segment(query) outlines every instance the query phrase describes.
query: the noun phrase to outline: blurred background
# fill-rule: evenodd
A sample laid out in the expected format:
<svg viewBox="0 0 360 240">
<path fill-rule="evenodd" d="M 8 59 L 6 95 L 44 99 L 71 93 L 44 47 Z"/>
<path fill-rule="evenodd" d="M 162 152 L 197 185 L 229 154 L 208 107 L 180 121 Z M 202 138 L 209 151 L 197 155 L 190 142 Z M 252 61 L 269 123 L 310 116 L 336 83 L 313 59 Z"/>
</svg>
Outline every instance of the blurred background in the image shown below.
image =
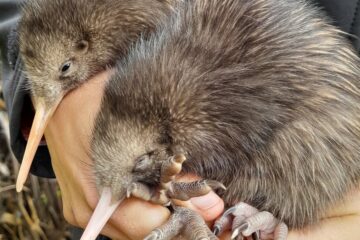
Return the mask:
<svg viewBox="0 0 360 240">
<path fill-rule="evenodd" d="M 22 193 L 17 193 L 15 189 L 15 184 L 17 173 L 19 166 L 17 161 L 11 152 L 9 146 L 8 118 L 2 92 L 1 66 L 2 64 L 0 59 L 0 240 L 55 240 L 70 239 L 70 234 L 68 230 L 68 226 L 63 218 L 61 200 L 61 194 L 58 186 L 55 180 L 39 178 L 32 176 L 29 178 Z"/>
</svg>

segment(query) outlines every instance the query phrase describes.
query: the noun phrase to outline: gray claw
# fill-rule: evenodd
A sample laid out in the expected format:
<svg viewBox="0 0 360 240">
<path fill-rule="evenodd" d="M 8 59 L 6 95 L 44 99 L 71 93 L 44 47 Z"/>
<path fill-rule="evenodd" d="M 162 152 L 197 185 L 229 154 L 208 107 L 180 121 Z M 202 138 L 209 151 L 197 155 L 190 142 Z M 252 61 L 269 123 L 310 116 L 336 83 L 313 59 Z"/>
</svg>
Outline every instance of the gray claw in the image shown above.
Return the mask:
<svg viewBox="0 0 360 240">
<path fill-rule="evenodd" d="M 216 221 L 213 227 L 214 231 L 214 235 L 218 236 L 218 235 L 222 234 L 222 233 L 226 228 L 230 227 L 232 221 L 233 221 L 231 216 L 229 214 L 226 216 L 222 216 L 217 220 Z"/>
<path fill-rule="evenodd" d="M 136 185 L 137 184 L 133 183 L 127 188 L 126 197 L 129 198 L 130 198 L 133 191 L 136 186 Z"/>
<path fill-rule="evenodd" d="M 213 190 L 220 189 L 226 190 L 226 187 L 220 182 L 213 180 L 204 180 L 207 185 L 213 189 Z"/>
<path fill-rule="evenodd" d="M 240 233 L 244 231 L 249 227 L 248 223 L 245 223 L 243 224 L 238 227 L 233 231 L 231 236 L 231 240 L 235 239 Z"/>
<path fill-rule="evenodd" d="M 144 238 L 144 240 L 153 240 L 162 239 L 162 232 L 160 230 L 156 229 L 152 231 L 149 235 Z"/>
<path fill-rule="evenodd" d="M 172 203 L 170 200 L 162 206 L 166 207 L 170 207 L 172 204 Z"/>
<path fill-rule="evenodd" d="M 228 209 L 223 213 L 222 217 L 227 217 L 229 215 L 234 213 L 236 209 L 236 206 L 234 206 Z"/>
<path fill-rule="evenodd" d="M 221 230 L 220 226 L 214 226 L 213 232 L 215 236 L 219 236 L 218 235 L 221 231 Z"/>
</svg>

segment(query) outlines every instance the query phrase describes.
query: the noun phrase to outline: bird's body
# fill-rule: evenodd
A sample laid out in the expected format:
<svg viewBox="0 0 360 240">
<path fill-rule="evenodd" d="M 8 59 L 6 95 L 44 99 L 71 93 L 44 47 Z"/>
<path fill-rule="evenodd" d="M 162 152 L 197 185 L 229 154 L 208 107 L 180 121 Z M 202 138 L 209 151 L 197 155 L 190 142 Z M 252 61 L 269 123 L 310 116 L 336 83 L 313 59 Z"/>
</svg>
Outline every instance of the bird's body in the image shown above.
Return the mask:
<svg viewBox="0 0 360 240">
<path fill-rule="evenodd" d="M 174 3 L 170 0 L 40 0 L 29 0 L 24 3 L 21 18 L 18 25 L 18 35 L 19 47 L 24 66 L 24 71 L 29 80 L 28 84 L 36 110 L 35 118 L 25 153 L 17 184 L 17 190 L 21 190 L 39 142 L 47 123 L 63 97 L 67 93 L 85 82 L 94 75 L 114 65 L 116 61 L 126 55 L 134 42 L 141 36 L 145 38 L 149 35 L 171 10 Z"/>
<path fill-rule="evenodd" d="M 188 157 L 183 166 L 184 172 L 194 173 L 204 178 L 220 181 L 228 188 L 223 197 L 228 207 L 242 201 L 259 209 L 268 211 L 292 228 L 300 228 L 316 222 L 334 204 L 340 201 L 349 190 L 360 182 L 360 77 L 359 60 L 348 42 L 336 28 L 330 25 L 316 8 L 302 1 L 292 0 L 210 0 L 205 1 L 186 1 L 178 6 L 178 12 L 151 37 L 138 43 L 127 59 L 118 64 L 116 72 L 106 87 L 101 109 L 96 122 L 92 144 L 95 170 L 98 186 L 111 188 L 115 196 L 122 196 L 130 183 L 136 181 L 153 185 L 159 182 L 158 172 L 154 170 L 145 176 L 134 172 L 133 167 L 145 157 L 156 163 L 180 151 Z"/>
</svg>

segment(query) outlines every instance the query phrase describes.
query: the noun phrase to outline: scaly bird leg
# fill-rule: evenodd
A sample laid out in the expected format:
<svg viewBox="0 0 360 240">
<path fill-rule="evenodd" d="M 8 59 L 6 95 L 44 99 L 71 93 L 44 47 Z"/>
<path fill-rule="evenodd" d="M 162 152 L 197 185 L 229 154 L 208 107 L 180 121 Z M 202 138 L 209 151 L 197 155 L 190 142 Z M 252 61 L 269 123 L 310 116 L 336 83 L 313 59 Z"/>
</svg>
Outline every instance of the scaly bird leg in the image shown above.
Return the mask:
<svg viewBox="0 0 360 240">
<path fill-rule="evenodd" d="M 202 180 L 186 183 L 188 182 L 176 182 L 174 181 L 177 174 L 181 172 L 183 162 L 186 160 L 184 154 L 179 154 L 175 156 L 170 158 L 163 163 L 160 172 L 161 170 L 159 189 L 155 191 L 144 184 L 140 183 L 133 183 L 128 190 L 128 197 L 131 195 L 157 204 L 166 205 L 170 203 L 170 199 L 176 199 L 184 201 L 188 200 L 193 197 L 197 197 L 205 195 L 211 191 L 211 190 L 220 188 L 225 189 L 225 186 L 219 182 L 212 180 Z"/>
<path fill-rule="evenodd" d="M 229 216 L 233 215 L 234 217 L 232 225 L 232 235 L 231 239 L 234 239 L 241 235 L 244 236 L 250 236 L 255 233 L 257 236 L 252 237 L 256 239 L 260 236 L 261 240 L 271 239 L 278 240 L 286 240 L 287 236 L 288 230 L 287 226 L 282 222 L 275 218 L 271 213 L 264 211 L 260 212 L 255 208 L 245 203 L 239 203 L 225 212 L 221 218 L 217 220 L 214 226 L 214 232 L 217 235 L 221 234 L 226 228 L 229 224 Z M 258 231 L 261 234 L 257 234 Z"/>
<path fill-rule="evenodd" d="M 210 230 L 201 216 L 189 209 L 181 207 L 174 207 L 174 212 L 171 216 L 167 223 L 152 231 L 144 240 L 169 240 L 180 234 L 186 238 L 184 239 L 199 240 L 203 240 L 207 239 L 212 240 L 218 239 L 216 237 Z"/>
<path fill-rule="evenodd" d="M 161 166 L 160 181 L 159 188 L 157 189 L 152 188 L 142 183 L 137 182 L 132 184 L 127 193 L 128 197 L 131 195 L 144 200 L 163 205 L 169 204 L 171 199 L 176 199 L 184 201 L 188 200 L 193 197 L 197 197 L 202 196 L 208 193 L 213 189 L 221 188 L 225 189 L 224 185 L 216 181 L 210 180 L 201 180 L 187 183 L 185 182 L 176 182 L 174 181 L 177 174 L 181 172 L 182 165 L 185 160 L 185 155 L 180 154 L 166 160 Z M 189 209 L 181 207 L 174 206 L 174 211 L 167 223 L 156 229 L 147 236 L 145 240 L 163 240 L 172 239 L 178 235 L 183 235 L 186 239 L 199 240 L 213 240 L 217 239 L 205 223 L 201 216 Z"/>
<path fill-rule="evenodd" d="M 173 199 L 177 199 L 179 200 L 186 201 L 193 197 L 197 197 L 205 195 L 211 191 L 217 189 L 221 188 L 225 190 L 226 189 L 224 185 L 217 181 L 211 180 L 198 180 L 200 181 L 195 181 L 187 183 L 188 182 L 171 182 L 170 186 L 169 187 L 166 191 L 167 196 L 168 196 Z"/>
<path fill-rule="evenodd" d="M 168 197 L 172 199 L 176 199 L 184 201 L 188 200 L 193 197 L 197 197 L 205 195 L 211 191 L 211 190 L 221 188 L 225 189 L 225 186 L 219 182 L 212 180 L 202 180 L 190 182 L 189 183 L 185 182 L 174 182 L 175 177 L 181 170 L 182 165 L 186 158 L 183 154 L 179 154 L 174 157 L 164 162 L 162 166 L 161 173 L 160 184 Z"/>
</svg>

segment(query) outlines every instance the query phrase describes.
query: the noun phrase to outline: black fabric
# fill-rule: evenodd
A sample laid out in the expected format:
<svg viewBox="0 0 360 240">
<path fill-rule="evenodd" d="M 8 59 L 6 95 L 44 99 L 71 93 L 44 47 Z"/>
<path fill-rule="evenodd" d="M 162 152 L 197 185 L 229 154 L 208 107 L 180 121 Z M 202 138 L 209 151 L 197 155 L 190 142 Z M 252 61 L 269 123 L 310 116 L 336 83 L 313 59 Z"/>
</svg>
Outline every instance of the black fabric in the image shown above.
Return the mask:
<svg viewBox="0 0 360 240">
<path fill-rule="evenodd" d="M 353 17 L 352 26 L 351 24 L 351 29 L 350 33 L 354 35 L 355 37 L 353 41 L 354 46 L 359 53 L 360 51 L 360 0 L 357 0 L 356 12 L 355 13 Z"/>
<path fill-rule="evenodd" d="M 352 42 L 357 52 L 360 52 L 360 17 L 359 8 L 360 0 L 313 0 L 315 4 L 316 4 L 326 11 L 327 13 L 333 21 L 334 25 L 336 25 L 342 30 L 347 33 L 354 35 L 349 37 L 350 41 Z"/>
<path fill-rule="evenodd" d="M 17 58 L 18 52 L 18 46 L 15 31 L 16 24 L 19 18 L 19 8 L 21 1 L 9 0 L 0 0 L 0 39 L 1 53 L 3 65 L 3 72 L 2 77 L 3 81 L 4 97 L 6 102 L 10 123 L 10 144 L 16 158 L 21 161 L 25 148 L 26 142 L 21 131 L 21 121 L 24 117 L 23 114 L 25 110 L 30 110 L 31 106 L 30 101 L 29 94 L 26 90 L 25 85 L 26 77 L 23 75 L 21 59 Z M 50 156 L 46 146 L 39 146 L 30 170 L 31 173 L 41 177 L 53 178 L 55 176 L 52 168 Z M 28 109 L 24 109 L 25 105 Z"/>
<path fill-rule="evenodd" d="M 30 98 L 28 93 L 24 88 L 26 79 L 22 70 L 23 66 L 19 57 L 15 64 L 15 70 L 11 71 L 10 82 L 5 81 L 5 85 L 4 89 L 11 89 L 11 91 L 4 91 L 4 96 L 6 101 L 11 127 L 10 125 L 11 146 L 15 156 L 20 162 L 25 151 L 26 141 L 21 131 L 21 120 L 25 118 L 24 114 L 27 113 L 27 118 L 31 117 L 33 114 Z M 50 155 L 46 146 L 40 145 L 35 155 L 33 163 L 31 167 L 30 172 L 40 177 L 54 178 L 55 176 L 52 168 Z"/>
<path fill-rule="evenodd" d="M 318 6 L 322 7 L 335 22 L 335 24 L 339 26 L 343 31 L 350 33 L 351 31 L 353 19 L 356 11 L 357 5 L 358 0 L 348 0 L 344 1 L 340 0 L 318 0 L 313 2 L 317 2 Z"/>
</svg>

